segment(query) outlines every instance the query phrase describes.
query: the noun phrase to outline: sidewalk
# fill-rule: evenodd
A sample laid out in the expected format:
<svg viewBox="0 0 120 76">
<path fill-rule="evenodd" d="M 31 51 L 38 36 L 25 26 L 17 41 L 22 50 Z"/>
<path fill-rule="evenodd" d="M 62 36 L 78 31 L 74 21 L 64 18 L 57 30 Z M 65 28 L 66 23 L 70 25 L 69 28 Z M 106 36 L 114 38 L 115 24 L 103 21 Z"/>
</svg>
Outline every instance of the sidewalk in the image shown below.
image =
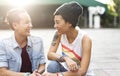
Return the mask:
<svg viewBox="0 0 120 76">
<path fill-rule="evenodd" d="M 92 50 L 92 62 L 94 65 L 93 70 L 94 68 L 95 74 L 95 76 L 120 76 L 120 29 L 81 29 L 85 31 L 91 36 L 93 45 Z M 47 52 L 51 43 L 55 30 L 53 29 L 38 29 L 36 30 L 32 30 L 31 33 L 37 36 L 38 36 L 42 37 L 44 41 L 45 53 L 47 56 Z M 12 32 L 8 30 L 0 30 L 0 37 L 3 38 L 11 35 Z"/>
<path fill-rule="evenodd" d="M 92 37 L 93 41 L 93 47 L 92 60 L 95 65 L 94 67 L 96 76 L 120 76 L 120 29 L 98 29 L 100 30 L 95 29 L 97 30 L 85 30 L 89 32 Z"/>
</svg>

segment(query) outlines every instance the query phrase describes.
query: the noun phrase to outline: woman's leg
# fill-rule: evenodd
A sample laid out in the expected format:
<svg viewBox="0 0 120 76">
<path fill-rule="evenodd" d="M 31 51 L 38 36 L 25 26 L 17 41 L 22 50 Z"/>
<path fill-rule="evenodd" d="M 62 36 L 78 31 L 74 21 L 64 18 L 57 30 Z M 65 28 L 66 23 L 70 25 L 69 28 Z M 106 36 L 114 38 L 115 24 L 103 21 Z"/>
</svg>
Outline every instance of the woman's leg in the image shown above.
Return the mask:
<svg viewBox="0 0 120 76">
<path fill-rule="evenodd" d="M 58 72 L 63 72 L 67 71 L 59 62 L 55 61 L 50 61 L 49 65 L 48 63 L 47 72 L 55 73 Z"/>
</svg>

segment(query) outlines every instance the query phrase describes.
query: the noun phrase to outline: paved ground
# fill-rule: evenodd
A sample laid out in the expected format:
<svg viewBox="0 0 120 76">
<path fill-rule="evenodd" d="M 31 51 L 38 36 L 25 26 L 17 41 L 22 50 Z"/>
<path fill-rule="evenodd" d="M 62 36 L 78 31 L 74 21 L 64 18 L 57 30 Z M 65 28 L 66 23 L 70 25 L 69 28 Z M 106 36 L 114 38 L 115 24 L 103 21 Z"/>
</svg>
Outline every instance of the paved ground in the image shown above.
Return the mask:
<svg viewBox="0 0 120 76">
<path fill-rule="evenodd" d="M 81 29 L 87 32 L 91 37 L 93 42 L 92 55 L 92 63 L 94 64 L 93 68 L 95 72 L 95 76 L 120 76 L 120 29 Z M 43 39 L 44 40 L 45 54 L 47 54 L 48 49 L 50 45 L 53 35 L 55 31 L 56 30 L 50 29 L 38 29 L 36 30 L 32 30 L 32 34 L 39 36 L 41 36 Z M 0 30 L 0 38 L 3 38 L 7 36 L 10 36 L 12 32 L 9 30 Z"/>
</svg>

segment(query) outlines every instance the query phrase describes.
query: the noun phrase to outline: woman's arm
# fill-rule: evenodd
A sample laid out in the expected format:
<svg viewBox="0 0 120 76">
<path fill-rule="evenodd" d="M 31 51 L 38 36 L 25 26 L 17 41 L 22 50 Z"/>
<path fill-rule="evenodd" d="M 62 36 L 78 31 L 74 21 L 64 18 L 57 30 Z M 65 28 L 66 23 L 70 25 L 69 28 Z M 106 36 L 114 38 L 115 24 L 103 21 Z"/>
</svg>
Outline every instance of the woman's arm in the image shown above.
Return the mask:
<svg viewBox="0 0 120 76">
<path fill-rule="evenodd" d="M 81 72 L 83 76 L 85 76 L 83 75 L 87 73 L 85 72 L 87 72 L 90 61 L 91 55 L 92 42 L 90 38 L 86 35 L 84 35 L 82 41 L 82 58 L 80 66 L 81 66 L 80 69 Z"/>
<path fill-rule="evenodd" d="M 0 70 L 0 76 L 24 76 L 26 74 L 24 73 L 20 73 L 12 71 L 11 71 L 6 68 L 1 67 Z"/>
<path fill-rule="evenodd" d="M 60 56 L 59 54 L 56 54 L 56 52 L 58 48 L 60 41 L 60 37 L 62 36 L 56 32 L 53 38 L 53 40 L 49 49 L 48 55 L 47 55 L 49 60 L 57 60 L 61 57 Z"/>
<path fill-rule="evenodd" d="M 28 76 L 28 75 L 25 75 L 28 73 L 16 72 L 12 71 L 7 69 L 8 68 L 2 67 L 0 69 L 0 76 Z M 40 76 L 40 74 L 35 71 L 31 74 L 29 74 L 29 76 L 36 76 Z"/>
<path fill-rule="evenodd" d="M 40 64 L 38 70 L 36 71 L 40 74 L 42 74 L 45 70 L 45 64 Z"/>
</svg>

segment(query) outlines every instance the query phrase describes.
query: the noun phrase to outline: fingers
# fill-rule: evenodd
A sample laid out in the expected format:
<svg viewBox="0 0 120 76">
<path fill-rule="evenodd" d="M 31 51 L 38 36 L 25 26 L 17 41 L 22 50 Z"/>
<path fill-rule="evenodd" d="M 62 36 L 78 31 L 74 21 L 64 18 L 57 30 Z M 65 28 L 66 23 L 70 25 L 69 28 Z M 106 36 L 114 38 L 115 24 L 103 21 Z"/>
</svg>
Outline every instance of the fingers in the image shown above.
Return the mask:
<svg viewBox="0 0 120 76">
<path fill-rule="evenodd" d="M 44 76 L 49 76 L 49 73 L 47 72 L 45 72 L 41 75 Z"/>
<path fill-rule="evenodd" d="M 42 76 L 46 76 L 46 75 L 45 71 L 42 75 Z"/>
<path fill-rule="evenodd" d="M 76 63 L 72 63 L 74 64 L 71 64 L 67 67 L 71 70 L 69 71 L 77 71 L 78 69 L 78 67 Z"/>
<path fill-rule="evenodd" d="M 36 69 L 34 72 L 33 70 L 33 73 L 29 76 L 41 76 Z"/>
<path fill-rule="evenodd" d="M 66 60 L 67 65 L 70 71 L 78 71 L 79 67 L 78 69 L 77 63 L 70 58 L 68 57 Z"/>
<path fill-rule="evenodd" d="M 52 73 L 45 72 L 41 75 L 44 76 L 56 76 L 56 74 Z"/>
</svg>

